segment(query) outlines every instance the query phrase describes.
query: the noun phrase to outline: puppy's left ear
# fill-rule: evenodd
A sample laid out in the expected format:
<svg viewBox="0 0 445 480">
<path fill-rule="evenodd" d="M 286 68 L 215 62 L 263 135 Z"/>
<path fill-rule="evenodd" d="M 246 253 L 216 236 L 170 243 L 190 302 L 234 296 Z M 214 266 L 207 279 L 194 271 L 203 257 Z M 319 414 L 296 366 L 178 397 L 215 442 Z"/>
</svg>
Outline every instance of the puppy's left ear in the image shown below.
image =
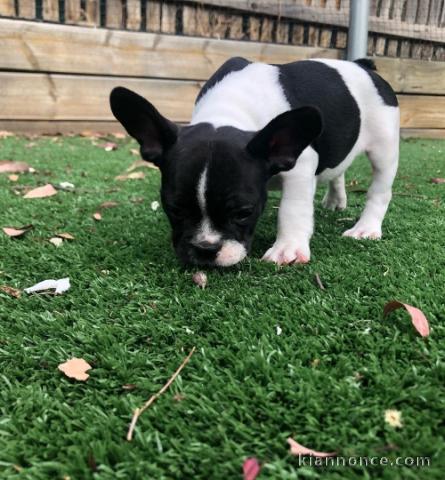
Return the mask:
<svg viewBox="0 0 445 480">
<path fill-rule="evenodd" d="M 137 140 L 141 148 L 141 155 L 145 160 L 150 161 L 160 167 L 165 152 L 176 142 L 179 130 L 178 126 L 161 115 L 155 107 L 143 97 L 130 90 L 123 87 L 115 87 L 110 94 L 110 104 L 113 114 L 131 136 Z"/>
<path fill-rule="evenodd" d="M 308 145 L 319 136 L 322 131 L 322 121 L 320 112 L 317 108 L 310 106 L 306 106 L 280 114 L 254 136 L 247 146 L 248 152 L 252 155 L 266 160 L 270 175 L 274 175 L 282 171 L 286 171 L 292 169 L 295 165 L 298 157 Z"/>
</svg>

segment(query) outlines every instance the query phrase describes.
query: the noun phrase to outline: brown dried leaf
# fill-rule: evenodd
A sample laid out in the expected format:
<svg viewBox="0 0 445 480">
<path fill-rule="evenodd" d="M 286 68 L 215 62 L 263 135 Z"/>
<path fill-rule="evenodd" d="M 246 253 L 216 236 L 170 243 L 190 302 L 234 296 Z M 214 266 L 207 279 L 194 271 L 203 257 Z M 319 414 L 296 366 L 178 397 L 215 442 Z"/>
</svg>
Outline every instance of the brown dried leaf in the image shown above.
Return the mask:
<svg viewBox="0 0 445 480">
<path fill-rule="evenodd" d="M 19 175 L 15 174 L 10 174 L 12 175 L 8 175 L 8 179 L 13 182 L 14 182 L 18 181 L 19 177 Z"/>
<path fill-rule="evenodd" d="M 19 237 L 23 235 L 33 228 L 33 225 L 27 225 L 20 227 L 16 228 L 12 227 L 3 227 L 2 229 L 5 234 L 10 237 Z"/>
<path fill-rule="evenodd" d="M 86 372 L 92 368 L 84 359 L 80 358 L 73 358 L 64 363 L 58 365 L 58 369 L 64 373 L 67 377 L 75 379 L 81 381 L 85 381 L 90 377 Z"/>
<path fill-rule="evenodd" d="M 0 131 L 0 139 L 2 139 L 14 136 L 15 135 L 11 132 L 7 131 Z"/>
<path fill-rule="evenodd" d="M 386 316 L 391 312 L 395 310 L 400 308 L 404 308 L 410 315 L 412 324 L 417 331 L 422 337 L 426 337 L 430 334 L 429 323 L 426 317 L 423 312 L 419 309 L 410 305 L 397 301 L 389 301 L 384 307 L 384 316 Z"/>
<path fill-rule="evenodd" d="M 327 457 L 334 456 L 337 454 L 334 452 L 322 452 L 318 451 L 305 447 L 297 442 L 291 438 L 288 438 L 287 441 L 290 446 L 290 454 L 298 456 L 306 456 L 306 455 L 318 457 Z"/>
<path fill-rule="evenodd" d="M 136 155 L 134 156 L 139 156 L 140 154 L 140 153 L 139 149 L 131 148 L 133 149 L 130 149 L 131 154 Z"/>
<path fill-rule="evenodd" d="M 19 173 L 28 172 L 30 168 L 28 164 L 24 162 L 18 162 L 5 160 L 1 160 L 3 161 L 0 161 L 0 173 Z"/>
<path fill-rule="evenodd" d="M 68 233 L 56 233 L 56 236 L 66 240 L 74 240 L 75 238 L 74 236 Z"/>
<path fill-rule="evenodd" d="M 126 172 L 131 172 L 136 169 L 139 168 L 147 168 L 158 169 L 158 167 L 151 162 L 139 159 L 134 162 L 127 168 Z"/>
<path fill-rule="evenodd" d="M 431 183 L 438 184 L 444 184 L 445 182 L 445 178 L 432 178 L 431 181 Z"/>
<path fill-rule="evenodd" d="M 117 207 L 119 204 L 118 202 L 112 201 L 104 201 L 99 207 L 99 208 L 104 209 Z"/>
<path fill-rule="evenodd" d="M 145 176 L 144 172 L 138 171 L 139 172 L 134 172 L 127 174 L 119 175 L 115 177 L 115 180 L 124 181 L 124 180 L 141 179 L 145 178 Z"/>
<path fill-rule="evenodd" d="M 123 386 L 122 384 L 122 389 L 128 391 L 129 391 L 133 390 L 137 388 L 137 385 L 135 384 L 124 384 Z"/>
<path fill-rule="evenodd" d="M 0 291 L 1 291 L 11 296 L 16 298 L 20 298 L 21 294 L 21 291 L 12 287 L 8 286 L 0 286 Z"/>
<path fill-rule="evenodd" d="M 119 139 L 124 139 L 126 138 L 126 134 L 121 132 L 117 132 L 113 134 L 114 138 Z"/>
<path fill-rule="evenodd" d="M 102 219 L 102 215 L 98 212 L 97 212 L 93 214 L 93 218 L 97 221 L 101 221 Z"/>
<path fill-rule="evenodd" d="M 50 197 L 57 194 L 57 190 L 50 184 L 46 184 L 46 185 L 31 190 L 27 193 L 25 194 L 23 198 L 29 199 Z"/>
</svg>

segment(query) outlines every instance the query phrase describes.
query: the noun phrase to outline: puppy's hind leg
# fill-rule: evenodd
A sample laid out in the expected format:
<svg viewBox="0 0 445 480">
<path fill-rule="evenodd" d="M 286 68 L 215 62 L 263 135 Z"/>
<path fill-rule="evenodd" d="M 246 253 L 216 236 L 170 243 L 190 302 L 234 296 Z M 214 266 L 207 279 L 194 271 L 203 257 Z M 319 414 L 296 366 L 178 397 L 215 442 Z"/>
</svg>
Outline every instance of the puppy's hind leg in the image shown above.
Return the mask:
<svg viewBox="0 0 445 480">
<path fill-rule="evenodd" d="M 344 210 L 347 205 L 347 197 L 345 187 L 345 178 L 344 173 L 336 178 L 330 181 L 328 185 L 328 189 L 322 201 L 322 205 L 326 208 L 333 211 L 338 210 Z"/>
<path fill-rule="evenodd" d="M 364 210 L 359 220 L 354 227 L 344 232 L 344 236 L 351 237 L 357 239 L 379 239 L 382 235 L 382 223 L 392 196 L 392 185 L 397 172 L 399 153 L 399 145 L 398 138 L 391 141 L 381 143 L 372 148 L 367 154 L 372 166 L 373 172 L 373 177 L 372 182 L 367 194 L 367 198 Z"/>
</svg>

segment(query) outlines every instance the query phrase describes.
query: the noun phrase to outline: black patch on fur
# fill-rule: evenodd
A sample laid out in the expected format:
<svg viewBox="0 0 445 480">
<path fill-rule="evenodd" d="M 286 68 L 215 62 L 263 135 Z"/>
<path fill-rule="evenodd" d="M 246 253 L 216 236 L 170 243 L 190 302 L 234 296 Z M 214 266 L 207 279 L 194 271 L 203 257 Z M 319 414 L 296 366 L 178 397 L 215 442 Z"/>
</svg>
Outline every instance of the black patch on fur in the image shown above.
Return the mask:
<svg viewBox="0 0 445 480">
<path fill-rule="evenodd" d="M 362 58 L 360 59 L 354 60 L 354 64 L 355 63 L 365 68 L 370 70 L 377 71 L 377 68 L 374 61 L 370 59 L 366 58 Z"/>
<path fill-rule="evenodd" d="M 344 160 L 351 150 L 356 142 L 360 131 L 360 111 L 356 101 L 350 92 L 338 71 L 328 65 L 315 61 L 300 61 L 278 66 L 280 73 L 280 81 L 287 99 L 293 109 L 308 105 L 317 107 L 322 114 L 323 126 L 323 133 L 311 144 L 319 155 L 319 163 L 316 173 L 317 175 L 327 168 L 334 168 Z"/>
<path fill-rule="evenodd" d="M 242 57 L 232 57 L 223 64 L 210 78 L 204 85 L 198 95 L 195 103 L 197 103 L 206 92 L 216 84 L 222 80 L 225 76 L 232 72 L 238 71 L 243 69 L 252 62 Z"/>
<path fill-rule="evenodd" d="M 361 59 L 353 61 L 365 70 L 371 78 L 380 96 L 383 100 L 386 105 L 391 106 L 398 107 L 398 101 L 396 96 L 391 86 L 381 76 L 376 73 L 378 71 L 373 60 L 367 59 Z"/>
</svg>

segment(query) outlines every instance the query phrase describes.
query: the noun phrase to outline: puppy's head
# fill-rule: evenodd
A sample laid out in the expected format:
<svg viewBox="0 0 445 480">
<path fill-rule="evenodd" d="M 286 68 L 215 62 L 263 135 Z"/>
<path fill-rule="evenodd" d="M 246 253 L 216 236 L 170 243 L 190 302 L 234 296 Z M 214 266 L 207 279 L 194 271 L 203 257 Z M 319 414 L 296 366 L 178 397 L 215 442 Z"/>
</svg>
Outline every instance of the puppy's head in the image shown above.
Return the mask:
<svg viewBox="0 0 445 480">
<path fill-rule="evenodd" d="M 258 132 L 247 132 L 231 127 L 214 128 L 211 124 L 202 123 L 181 128 L 161 115 L 153 105 L 140 96 L 122 87 L 113 89 L 110 97 L 111 109 L 130 135 L 138 141 L 142 158 L 155 164 L 160 168 L 162 176 L 161 198 L 163 207 L 171 224 L 173 244 L 179 259 L 186 264 L 228 266 L 236 264 L 246 256 L 250 248 L 254 230 L 267 198 L 267 183 L 271 176 L 294 167 L 297 157 L 322 131 L 319 111 L 312 107 L 304 107 L 281 114 Z"/>
</svg>

